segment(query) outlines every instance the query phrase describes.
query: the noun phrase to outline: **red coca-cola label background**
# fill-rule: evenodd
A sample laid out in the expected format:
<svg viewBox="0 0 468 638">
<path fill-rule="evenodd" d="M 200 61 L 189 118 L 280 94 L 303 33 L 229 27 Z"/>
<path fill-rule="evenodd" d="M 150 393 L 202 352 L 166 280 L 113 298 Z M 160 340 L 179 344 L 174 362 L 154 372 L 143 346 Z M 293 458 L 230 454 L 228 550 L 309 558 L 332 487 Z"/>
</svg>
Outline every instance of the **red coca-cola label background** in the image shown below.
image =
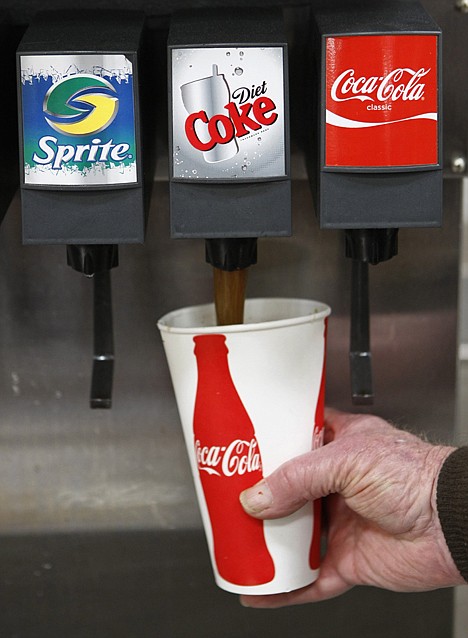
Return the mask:
<svg viewBox="0 0 468 638">
<path fill-rule="evenodd" d="M 209 334 L 194 337 L 198 374 L 198 380 L 193 422 L 195 455 L 212 529 L 215 562 L 220 576 L 228 582 L 245 586 L 256 586 L 271 581 L 275 574 L 275 566 L 267 546 L 264 533 L 263 522 L 247 515 L 239 501 L 239 493 L 263 479 L 261 454 L 256 437 L 254 427 L 234 384 L 230 373 L 225 334 Z"/>
<path fill-rule="evenodd" d="M 368 35 L 364 36 L 329 37 L 326 41 L 326 98 L 325 167 L 397 167 L 437 165 L 439 161 L 438 122 L 438 39 L 436 35 Z"/>
</svg>

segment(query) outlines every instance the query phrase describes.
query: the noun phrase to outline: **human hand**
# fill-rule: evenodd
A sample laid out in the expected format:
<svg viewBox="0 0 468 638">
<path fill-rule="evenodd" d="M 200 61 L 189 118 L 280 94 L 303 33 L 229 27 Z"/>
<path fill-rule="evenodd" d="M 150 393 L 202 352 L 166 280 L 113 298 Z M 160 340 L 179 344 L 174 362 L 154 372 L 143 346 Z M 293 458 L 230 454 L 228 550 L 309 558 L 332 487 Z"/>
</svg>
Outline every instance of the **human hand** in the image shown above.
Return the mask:
<svg viewBox="0 0 468 638">
<path fill-rule="evenodd" d="M 356 585 L 370 585 L 395 591 L 423 591 L 465 583 L 456 567 L 446 544 L 437 513 L 436 502 L 437 479 L 442 464 L 454 448 L 430 444 L 409 433 L 398 429 L 376 416 L 347 414 L 328 409 L 325 413 L 325 446 L 286 462 L 264 480 L 241 494 L 241 503 L 248 514 L 261 519 L 273 519 L 289 515 L 309 501 L 326 496 L 328 521 L 327 548 L 318 579 L 311 585 L 289 593 L 264 596 L 241 596 L 242 605 L 254 607 L 275 607 L 323 600 L 343 593 Z"/>
</svg>

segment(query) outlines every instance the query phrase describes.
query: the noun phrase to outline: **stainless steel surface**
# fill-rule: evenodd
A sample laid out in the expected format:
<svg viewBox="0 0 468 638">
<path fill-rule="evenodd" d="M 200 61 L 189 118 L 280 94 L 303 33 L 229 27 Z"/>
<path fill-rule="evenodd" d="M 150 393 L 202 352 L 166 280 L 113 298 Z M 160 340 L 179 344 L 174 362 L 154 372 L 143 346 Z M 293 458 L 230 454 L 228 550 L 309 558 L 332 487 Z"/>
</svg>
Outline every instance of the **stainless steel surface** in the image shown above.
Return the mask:
<svg viewBox="0 0 468 638">
<path fill-rule="evenodd" d="M 160 155 L 146 245 L 120 248 L 120 266 L 112 272 L 116 361 L 112 411 L 89 409 L 92 355 L 92 282 L 66 266 L 65 246 L 22 247 L 19 202 L 15 199 L 0 229 L 0 634 L 1 638 L 216 638 L 290 635 L 292 625 L 299 635 L 358 638 L 450 638 L 452 634 L 452 592 L 447 590 L 425 594 L 395 594 L 362 587 L 324 604 L 274 612 L 257 612 L 240 608 L 236 597 L 220 591 L 213 583 L 176 408 L 156 323 L 161 315 L 174 308 L 212 300 L 212 272 L 204 260 L 204 241 L 169 239 L 167 157 Z M 452 171 L 452 157 L 467 157 L 468 92 L 459 90 L 468 64 L 467 16 L 455 8 L 454 0 L 427 0 L 426 6 L 445 30 L 445 159 L 444 228 L 400 231 L 399 256 L 370 270 L 371 336 L 376 403 L 368 409 L 439 442 L 454 438 L 460 238 L 461 182 Z M 342 233 L 317 229 L 301 154 L 293 153 L 293 238 L 259 240 L 259 263 L 250 269 L 247 296 L 302 296 L 320 299 L 333 307 L 329 333 L 327 401 L 338 407 L 352 410 L 348 364 L 351 263 L 345 259 Z M 33 4 L 18 3 L 15 9 L 27 15 Z M 303 15 L 299 9 L 289 20 L 292 26 Z M 467 627 L 458 613 L 455 626 Z"/>
</svg>

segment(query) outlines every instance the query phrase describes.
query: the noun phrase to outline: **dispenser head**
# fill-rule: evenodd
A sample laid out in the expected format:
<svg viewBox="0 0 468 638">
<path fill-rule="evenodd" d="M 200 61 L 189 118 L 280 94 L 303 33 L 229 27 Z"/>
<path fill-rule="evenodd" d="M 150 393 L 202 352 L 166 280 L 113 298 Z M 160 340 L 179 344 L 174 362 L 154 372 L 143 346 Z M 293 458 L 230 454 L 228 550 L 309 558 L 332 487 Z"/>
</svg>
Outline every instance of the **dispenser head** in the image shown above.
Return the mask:
<svg viewBox="0 0 468 638">
<path fill-rule="evenodd" d="M 290 201 L 287 49 L 280 12 L 274 10 L 225 10 L 195 11 L 176 14 L 171 23 L 168 54 L 169 74 L 171 232 L 173 237 L 236 238 L 289 235 L 291 231 Z"/>
<path fill-rule="evenodd" d="M 143 189 L 150 189 L 150 183 L 143 184 L 142 129 L 138 72 L 144 57 L 144 15 L 127 11 L 76 12 L 72 11 L 46 11 L 37 15 L 26 31 L 17 51 L 17 60 L 20 136 L 20 179 L 24 243 L 105 244 L 143 242 L 147 213 Z M 150 136 L 145 136 L 145 144 L 151 148 L 152 142 Z"/>
<path fill-rule="evenodd" d="M 344 0 L 331 0 L 314 11 L 311 35 L 312 46 L 309 82 L 312 93 L 310 102 L 312 106 L 309 152 L 309 170 L 318 217 L 321 228 L 384 228 L 440 226 L 442 213 L 441 92 L 441 33 L 439 28 L 418 2 L 394 0 L 378 3 L 365 0 L 352 6 Z"/>
</svg>

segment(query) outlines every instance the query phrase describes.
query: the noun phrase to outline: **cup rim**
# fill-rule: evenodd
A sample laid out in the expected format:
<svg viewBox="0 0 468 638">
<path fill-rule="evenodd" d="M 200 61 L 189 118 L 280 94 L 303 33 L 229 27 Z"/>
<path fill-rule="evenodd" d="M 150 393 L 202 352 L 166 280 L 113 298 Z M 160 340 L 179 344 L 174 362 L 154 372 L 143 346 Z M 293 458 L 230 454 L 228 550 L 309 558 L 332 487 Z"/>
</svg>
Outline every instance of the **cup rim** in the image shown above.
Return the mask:
<svg viewBox="0 0 468 638">
<path fill-rule="evenodd" d="M 201 304 L 177 309 L 165 314 L 158 320 L 157 325 L 161 332 L 177 334 L 190 334 L 224 333 L 229 334 L 273 329 L 313 322 L 326 318 L 331 314 L 331 308 L 325 303 L 309 299 L 301 298 L 274 297 L 270 298 L 249 298 L 245 300 L 246 306 L 271 304 L 276 303 L 309 305 L 311 310 L 300 315 L 287 318 L 248 323 L 219 326 L 218 325 L 178 326 L 170 325 L 174 320 L 195 311 L 204 312 L 214 311 L 214 303 Z"/>
</svg>

